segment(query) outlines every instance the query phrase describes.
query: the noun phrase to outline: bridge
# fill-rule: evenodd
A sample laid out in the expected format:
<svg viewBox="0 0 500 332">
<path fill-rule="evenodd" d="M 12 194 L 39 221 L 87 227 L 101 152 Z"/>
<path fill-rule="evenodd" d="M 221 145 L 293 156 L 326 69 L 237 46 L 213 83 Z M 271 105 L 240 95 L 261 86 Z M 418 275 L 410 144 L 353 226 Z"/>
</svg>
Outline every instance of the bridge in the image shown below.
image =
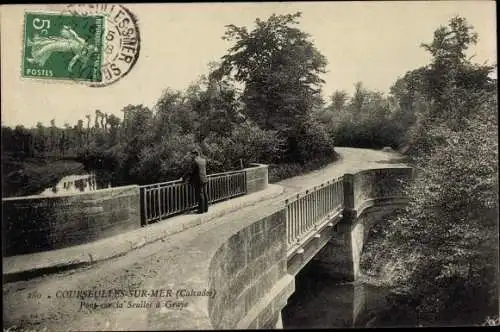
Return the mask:
<svg viewBox="0 0 500 332">
<path fill-rule="evenodd" d="M 129 232 L 161 232 L 167 226 L 191 218 L 191 225 L 170 232 L 168 236 L 117 257 L 73 270 L 23 282 L 4 285 L 5 323 L 19 326 L 23 321 L 22 314 L 30 314 L 37 325 L 69 330 L 88 329 L 94 330 L 211 329 L 281 328 L 281 312 L 295 288 L 294 277 L 310 260 L 320 265 L 334 278 L 354 280 L 359 276 L 359 261 L 365 239 L 373 223 L 392 211 L 406 204 L 405 187 L 413 178 L 414 170 L 404 165 L 387 163 L 394 156 L 377 151 L 357 149 L 339 149 L 343 160 L 317 172 L 271 185 L 267 184 L 267 166 L 258 164 L 251 172 L 231 172 L 232 181 L 220 174 L 215 176 L 217 185 L 212 185 L 212 193 L 223 192 L 232 197 L 218 197 L 219 203 L 211 206 L 212 219 L 200 220 L 198 216 L 176 215 L 193 207 L 190 194 L 179 182 L 152 185 L 139 190 L 139 196 L 143 203 L 140 214 L 143 227 Z M 72 296 L 70 290 L 86 290 L 93 289 L 105 293 L 112 289 L 132 289 L 141 291 L 121 304 L 103 296 L 79 299 Z M 43 260 L 49 254 L 71 249 L 86 250 L 82 245 L 69 248 L 8 257 L 4 263 L 4 271 Z M 182 195 L 189 204 L 172 201 L 167 207 L 160 202 Z M 118 245 L 118 236 L 96 242 Z M 42 300 L 29 299 L 28 293 L 41 294 Z M 66 255 L 52 254 L 53 261 Z M 165 216 L 176 217 L 153 223 Z"/>
</svg>

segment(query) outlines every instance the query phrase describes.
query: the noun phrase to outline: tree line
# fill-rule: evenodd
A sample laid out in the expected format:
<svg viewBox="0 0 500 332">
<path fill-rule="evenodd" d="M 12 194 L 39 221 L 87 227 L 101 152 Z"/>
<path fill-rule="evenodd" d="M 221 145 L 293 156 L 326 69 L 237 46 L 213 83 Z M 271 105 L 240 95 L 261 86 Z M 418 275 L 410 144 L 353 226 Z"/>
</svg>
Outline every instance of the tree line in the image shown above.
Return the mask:
<svg viewBox="0 0 500 332">
<path fill-rule="evenodd" d="M 2 126 L 2 139 L 3 151 L 9 153 L 18 158 L 40 158 L 51 157 L 56 158 L 73 157 L 77 155 L 79 150 L 89 146 L 90 142 L 100 133 L 108 133 L 111 131 L 116 131 L 122 121 L 117 116 L 96 110 L 93 122 L 90 114 L 86 116 L 87 121 L 85 125 L 83 120 L 78 120 L 73 127 L 67 123 L 64 124 L 63 128 L 57 127 L 53 118 L 50 122 L 50 126 L 45 126 L 40 122 L 37 123 L 35 128 L 26 128 L 22 125 L 18 125 L 13 128 L 6 126 Z"/>
</svg>

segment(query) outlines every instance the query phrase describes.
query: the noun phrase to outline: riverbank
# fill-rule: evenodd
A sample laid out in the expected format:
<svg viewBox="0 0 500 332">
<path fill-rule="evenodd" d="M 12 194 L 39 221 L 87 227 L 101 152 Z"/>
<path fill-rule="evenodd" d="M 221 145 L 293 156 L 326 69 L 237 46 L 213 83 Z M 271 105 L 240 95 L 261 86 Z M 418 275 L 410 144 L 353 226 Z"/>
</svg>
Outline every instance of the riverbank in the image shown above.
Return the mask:
<svg viewBox="0 0 500 332">
<path fill-rule="evenodd" d="M 83 164 L 74 160 L 68 159 L 28 158 L 19 159 L 5 153 L 2 156 L 2 197 L 24 196 L 37 194 L 41 192 L 45 189 L 54 186 L 62 177 L 70 175 L 79 175 L 87 173 Z"/>
<path fill-rule="evenodd" d="M 488 302 L 488 297 L 492 295 L 478 287 L 473 292 L 470 285 L 478 282 L 478 275 L 471 275 L 468 280 L 469 284 L 459 283 L 454 286 L 450 286 L 453 281 L 446 283 L 439 279 L 429 279 L 424 273 L 408 279 L 408 267 L 404 265 L 405 261 L 399 256 L 399 252 L 395 251 L 387 246 L 386 240 L 390 224 L 405 216 L 404 210 L 399 210 L 388 216 L 374 225 L 364 245 L 360 263 L 362 277 L 358 282 L 383 290 L 379 295 L 383 297 L 378 304 L 365 312 L 360 327 L 374 327 L 378 328 L 399 326 L 403 327 L 466 326 L 473 326 L 488 325 L 498 320 L 498 315 L 495 316 L 495 311 Z M 429 292 L 429 296 L 433 298 L 437 303 L 444 298 L 453 304 L 446 306 L 443 310 L 423 311 L 422 308 L 424 304 L 420 295 L 414 291 L 415 287 L 431 287 L 432 283 L 441 283 L 443 290 L 437 296 Z M 499 298 L 494 294 L 492 298 Z M 495 248 L 490 248 L 493 253 Z"/>
</svg>

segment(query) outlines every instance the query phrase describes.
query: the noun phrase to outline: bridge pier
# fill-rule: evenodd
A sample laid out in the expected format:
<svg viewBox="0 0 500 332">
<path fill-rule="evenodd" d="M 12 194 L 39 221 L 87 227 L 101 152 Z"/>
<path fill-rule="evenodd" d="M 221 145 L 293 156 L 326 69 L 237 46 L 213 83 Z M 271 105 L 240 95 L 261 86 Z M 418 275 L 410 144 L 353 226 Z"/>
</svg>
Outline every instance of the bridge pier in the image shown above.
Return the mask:
<svg viewBox="0 0 500 332">
<path fill-rule="evenodd" d="M 363 237 L 360 242 L 358 238 L 360 232 L 364 233 L 363 223 L 357 223 L 357 211 L 355 210 L 354 175 L 350 174 L 345 174 L 343 180 L 344 209 L 342 215 L 342 220 L 335 225 L 334 234 L 313 259 L 323 272 L 330 276 L 333 279 L 349 281 L 355 281 L 359 275 L 359 257 L 360 255 L 359 244 L 363 245 Z"/>
<path fill-rule="evenodd" d="M 352 228 L 352 220 L 345 218 L 335 225 L 335 233 L 321 250 L 316 255 L 313 259 L 314 264 L 320 268 L 320 270 L 334 280 L 355 281 L 359 275 L 359 260 L 360 254 L 359 241 L 359 231 L 363 232 L 363 227 L 362 223 L 356 227 Z M 361 237 L 361 246 L 363 240 Z"/>
<path fill-rule="evenodd" d="M 371 228 L 376 222 L 386 217 L 396 209 L 400 207 L 399 205 L 388 205 L 386 206 L 370 207 L 364 210 L 359 217 L 356 217 L 357 212 L 353 210 L 349 211 L 344 211 L 344 216 L 342 220 L 335 225 L 335 230 L 334 234 L 325 245 L 312 260 L 320 269 L 324 273 L 334 280 L 355 281 L 360 277 L 360 262 L 363 248 Z"/>
</svg>

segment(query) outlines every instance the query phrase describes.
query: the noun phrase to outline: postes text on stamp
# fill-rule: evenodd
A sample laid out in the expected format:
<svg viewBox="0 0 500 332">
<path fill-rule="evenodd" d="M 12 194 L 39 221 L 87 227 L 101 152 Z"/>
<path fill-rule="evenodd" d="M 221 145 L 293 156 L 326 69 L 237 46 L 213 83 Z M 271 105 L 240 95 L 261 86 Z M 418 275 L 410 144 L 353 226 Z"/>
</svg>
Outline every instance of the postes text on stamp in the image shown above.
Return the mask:
<svg viewBox="0 0 500 332">
<path fill-rule="evenodd" d="M 25 13 L 24 32 L 24 47 L 22 63 L 22 77 L 70 80 L 99 83 L 103 81 L 101 69 L 103 61 L 105 25 L 105 16 L 99 15 L 77 16 L 43 12 L 31 12 Z"/>
</svg>

